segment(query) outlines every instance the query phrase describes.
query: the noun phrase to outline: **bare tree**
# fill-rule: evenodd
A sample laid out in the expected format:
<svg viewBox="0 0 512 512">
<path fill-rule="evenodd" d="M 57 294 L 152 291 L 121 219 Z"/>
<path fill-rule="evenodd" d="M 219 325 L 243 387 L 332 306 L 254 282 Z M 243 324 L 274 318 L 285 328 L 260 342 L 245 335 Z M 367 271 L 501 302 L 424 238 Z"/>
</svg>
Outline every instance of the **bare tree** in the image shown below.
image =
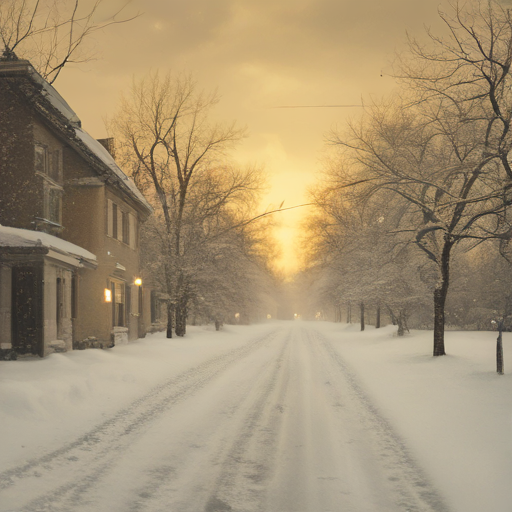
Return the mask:
<svg viewBox="0 0 512 512">
<path fill-rule="evenodd" d="M 141 190 L 159 206 L 165 228 L 165 257 L 164 266 L 167 291 L 169 295 L 167 336 L 171 337 L 174 317 L 176 335 L 185 335 L 188 306 L 194 295 L 193 276 L 200 263 L 193 262 L 206 258 L 205 249 L 212 240 L 221 240 L 223 234 L 232 229 L 231 222 L 234 211 L 242 212 L 263 187 L 262 174 L 258 168 L 241 169 L 226 164 L 228 151 L 244 136 L 244 131 L 234 124 L 224 125 L 209 122 L 210 109 L 219 101 L 216 95 L 200 92 L 191 77 L 173 77 L 169 74 L 163 77 L 156 72 L 138 82 L 134 82 L 129 96 L 123 99 L 119 113 L 111 125 L 119 138 L 127 163 L 132 168 L 132 176 Z"/>
<path fill-rule="evenodd" d="M 240 323 L 247 323 L 264 318 L 269 312 L 275 310 L 275 303 L 272 297 L 274 290 L 273 270 L 269 267 L 270 256 L 267 251 L 272 249 L 272 245 L 269 241 L 269 218 L 264 222 L 253 223 L 242 229 L 226 230 L 227 225 L 235 226 L 238 222 L 234 217 L 230 223 L 228 219 L 223 220 L 222 236 L 210 238 L 206 244 L 202 244 L 203 250 L 201 265 L 197 265 L 191 278 L 197 290 L 195 297 L 193 310 L 201 312 L 203 316 L 214 320 L 217 326 L 223 323 L 231 323 L 235 320 Z"/>
<path fill-rule="evenodd" d="M 85 50 L 85 45 L 94 33 L 109 26 L 128 22 L 140 15 L 122 17 L 125 7 L 106 15 L 102 14 L 101 20 L 97 20 L 102 0 L 96 0 L 87 6 L 85 0 L 1 0 L 0 5 L 0 40 L 4 47 L 3 52 L 4 58 L 13 59 L 20 57 L 30 60 L 39 73 L 50 83 L 54 82 L 67 64 L 85 62 L 92 56 Z"/>
<path fill-rule="evenodd" d="M 408 204 L 397 195 L 389 193 L 367 194 L 355 187 L 349 187 L 344 195 L 340 195 L 336 183 L 340 177 L 335 167 L 330 173 L 324 174 L 324 185 L 311 192 L 316 213 L 309 219 L 305 233 L 305 246 L 314 247 L 316 254 L 310 254 L 309 265 L 321 270 L 317 285 L 323 295 L 334 302 L 338 311 L 342 304 L 349 306 L 356 305 L 360 309 L 361 329 L 365 328 L 365 318 L 370 310 L 375 311 L 376 328 L 379 324 L 381 308 L 387 312 L 398 327 L 398 334 L 403 335 L 407 329 L 407 319 L 410 313 L 424 305 L 428 290 L 425 282 L 421 279 L 423 263 L 418 250 L 408 243 L 408 237 L 400 234 L 397 229 L 408 210 Z"/>
<path fill-rule="evenodd" d="M 416 216 L 408 226 L 416 244 L 439 269 L 439 280 L 434 292 L 434 355 L 444 355 L 444 312 L 450 281 L 450 265 L 452 250 L 461 240 L 470 239 L 479 242 L 492 238 L 509 238 L 510 232 L 506 217 L 512 183 L 512 172 L 507 158 L 511 149 L 510 126 L 512 103 L 510 68 L 512 56 L 512 23 L 510 12 L 494 0 L 465 3 L 452 3 L 450 14 L 439 13 L 447 28 L 447 36 L 443 38 L 429 33 L 431 45 L 423 46 L 412 39 L 409 54 L 400 60 L 397 74 L 403 85 L 402 94 L 405 100 L 369 106 L 361 124 L 353 124 L 348 135 L 335 134 L 332 140 L 347 149 L 347 157 L 353 165 L 353 176 L 345 176 L 344 185 L 365 183 L 373 191 L 385 189 L 400 195 L 416 210 Z"/>
</svg>

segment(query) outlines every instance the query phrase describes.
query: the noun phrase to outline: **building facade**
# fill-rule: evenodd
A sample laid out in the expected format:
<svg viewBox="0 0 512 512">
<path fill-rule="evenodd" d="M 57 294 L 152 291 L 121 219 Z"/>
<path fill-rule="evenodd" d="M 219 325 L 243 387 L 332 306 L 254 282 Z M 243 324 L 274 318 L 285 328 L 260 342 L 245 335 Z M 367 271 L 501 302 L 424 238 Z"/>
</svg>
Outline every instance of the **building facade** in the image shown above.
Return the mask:
<svg viewBox="0 0 512 512">
<path fill-rule="evenodd" d="M 27 61 L 11 56 L 0 60 L 0 349 L 17 353 L 45 355 L 55 350 L 111 346 L 144 336 L 146 329 L 144 310 L 145 293 L 140 280 L 139 247 L 139 228 L 153 210 L 142 195 L 117 165 L 111 153 L 111 140 L 97 141 L 84 130 L 76 114 L 55 89 L 44 80 Z"/>
</svg>

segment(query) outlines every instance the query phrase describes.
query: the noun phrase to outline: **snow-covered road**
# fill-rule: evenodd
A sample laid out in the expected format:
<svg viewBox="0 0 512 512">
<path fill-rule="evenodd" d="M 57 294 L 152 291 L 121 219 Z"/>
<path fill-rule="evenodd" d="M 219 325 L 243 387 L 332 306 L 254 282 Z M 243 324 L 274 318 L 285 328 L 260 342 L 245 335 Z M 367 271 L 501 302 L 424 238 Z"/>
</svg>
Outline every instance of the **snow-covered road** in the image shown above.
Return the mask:
<svg viewBox="0 0 512 512">
<path fill-rule="evenodd" d="M 39 456 L 0 473 L 0 511 L 186 512 L 256 511 L 269 512 L 354 512 L 442 511 L 449 510 L 421 469 L 410 456 L 404 443 L 365 392 L 357 377 L 328 339 L 310 325 L 298 323 L 272 325 L 236 346 L 169 378 L 76 439 L 51 452 Z"/>
</svg>

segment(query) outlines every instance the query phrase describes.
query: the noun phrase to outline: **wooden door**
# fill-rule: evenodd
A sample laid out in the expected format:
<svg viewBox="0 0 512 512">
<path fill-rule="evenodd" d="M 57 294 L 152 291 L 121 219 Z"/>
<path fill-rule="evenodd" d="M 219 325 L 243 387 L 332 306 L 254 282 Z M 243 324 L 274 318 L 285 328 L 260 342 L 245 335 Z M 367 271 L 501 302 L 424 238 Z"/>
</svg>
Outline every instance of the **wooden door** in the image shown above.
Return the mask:
<svg viewBox="0 0 512 512">
<path fill-rule="evenodd" d="M 44 355 L 43 337 L 43 267 L 31 266 L 24 266 L 22 267 L 13 267 L 12 272 L 12 321 L 13 349 L 20 354 L 32 354 L 42 356 Z"/>
</svg>

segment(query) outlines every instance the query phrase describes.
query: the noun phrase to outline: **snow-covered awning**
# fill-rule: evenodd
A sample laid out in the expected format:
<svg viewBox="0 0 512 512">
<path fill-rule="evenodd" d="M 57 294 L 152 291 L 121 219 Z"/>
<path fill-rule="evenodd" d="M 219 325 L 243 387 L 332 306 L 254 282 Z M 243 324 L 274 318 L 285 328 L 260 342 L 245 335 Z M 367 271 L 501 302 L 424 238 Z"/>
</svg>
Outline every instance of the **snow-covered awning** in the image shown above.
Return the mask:
<svg viewBox="0 0 512 512">
<path fill-rule="evenodd" d="M 97 268 L 97 257 L 92 253 L 70 242 L 61 239 L 52 235 L 42 232 L 9 227 L 0 225 L 0 252 L 4 252 L 6 249 L 11 253 L 15 253 L 19 251 L 40 249 L 41 252 L 48 256 L 76 267 L 82 267 Z"/>
</svg>

